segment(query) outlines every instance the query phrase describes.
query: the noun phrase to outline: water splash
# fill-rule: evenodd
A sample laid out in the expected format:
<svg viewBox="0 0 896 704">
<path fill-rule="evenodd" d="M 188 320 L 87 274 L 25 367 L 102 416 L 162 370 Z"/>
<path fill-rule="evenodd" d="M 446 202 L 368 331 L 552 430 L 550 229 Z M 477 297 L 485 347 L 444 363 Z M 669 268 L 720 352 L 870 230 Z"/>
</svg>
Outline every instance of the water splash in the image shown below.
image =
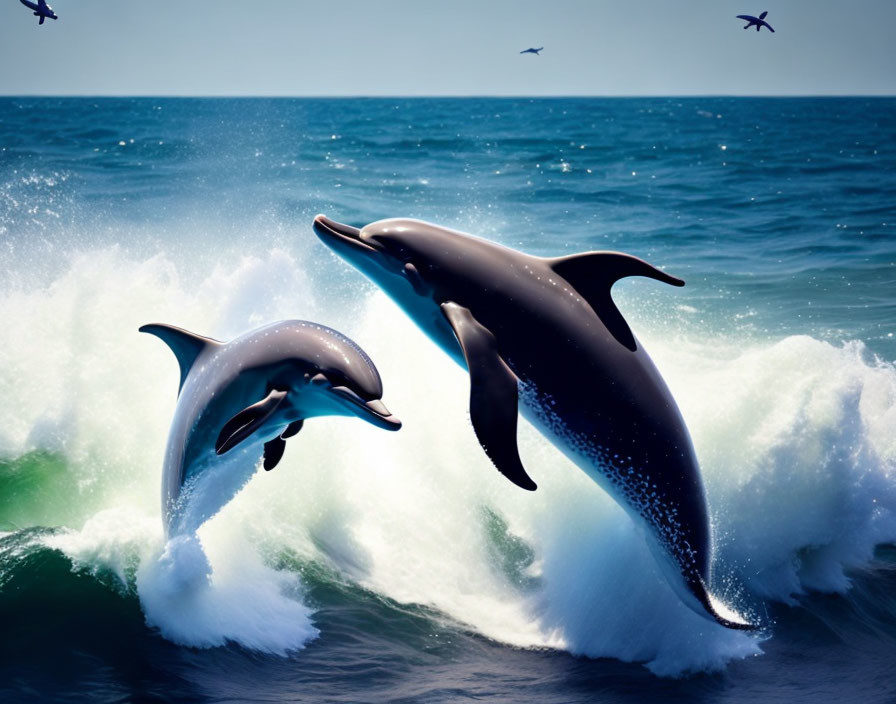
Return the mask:
<svg viewBox="0 0 896 704">
<path fill-rule="evenodd" d="M 211 275 L 185 277 L 184 266 L 165 256 L 133 258 L 117 248 L 77 257 L 47 290 L 2 292 L 0 309 L 16 344 L 0 348 L 0 455 L 10 461 L 38 450 L 63 458 L 71 481 L 61 484 L 76 507 L 51 543 L 84 568 L 113 570 L 137 589 L 148 622 L 173 641 L 208 647 L 231 641 L 276 654 L 299 648 L 316 634 L 297 573 L 271 567 L 271 556 L 285 551 L 332 569 L 344 579 L 398 602 L 422 604 L 489 638 L 521 647 L 561 648 L 577 654 L 645 662 L 660 675 L 712 669 L 761 650 L 761 637 L 726 631 L 689 612 L 664 583 L 638 529 L 605 494 L 526 423 L 519 428 L 522 458 L 541 488 L 533 494 L 516 490 L 491 467 L 468 424 L 468 377 L 442 354 L 381 294 L 358 298 L 354 308 L 330 299 L 326 286 L 312 299 L 302 259 L 285 250 L 254 259 L 225 254 Z M 638 335 L 667 379 L 691 431 L 706 481 L 718 550 L 715 576 L 749 607 L 770 599 L 792 602 L 808 590 L 842 591 L 850 587 L 845 570 L 868 563 L 874 544 L 896 538 L 896 492 L 891 488 L 896 450 L 896 368 L 870 357 L 859 342 L 839 347 L 804 336 L 776 341 L 668 341 L 641 328 Z M 391 408 L 407 422 L 400 434 L 386 434 L 344 418 L 314 419 L 291 444 L 276 472 L 261 473 L 200 532 L 201 545 L 162 546 L 158 488 L 162 451 L 175 399 L 177 370 L 166 351 L 135 333 L 148 320 L 174 321 L 206 334 L 227 337 L 257 324 L 291 316 L 316 320 L 352 335 L 380 367 Z"/>
</svg>

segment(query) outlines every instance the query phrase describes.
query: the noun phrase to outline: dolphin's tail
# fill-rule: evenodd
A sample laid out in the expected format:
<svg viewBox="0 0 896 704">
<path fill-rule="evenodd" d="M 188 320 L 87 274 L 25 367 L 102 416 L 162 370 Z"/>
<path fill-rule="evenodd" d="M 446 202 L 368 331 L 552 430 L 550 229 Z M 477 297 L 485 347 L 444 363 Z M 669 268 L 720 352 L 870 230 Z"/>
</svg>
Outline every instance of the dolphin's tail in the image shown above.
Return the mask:
<svg viewBox="0 0 896 704">
<path fill-rule="evenodd" d="M 734 630 L 749 631 L 758 630 L 759 626 L 748 621 L 708 590 L 702 578 L 696 578 L 690 585 L 690 590 L 700 603 L 702 615 L 727 628 Z"/>
<path fill-rule="evenodd" d="M 757 630 L 759 626 L 748 622 L 722 602 L 708 592 L 705 592 L 706 600 L 704 607 L 717 623 L 725 627 L 733 630 L 750 631 Z"/>
<path fill-rule="evenodd" d="M 667 551 L 662 549 L 655 540 L 648 540 L 647 543 L 669 585 L 679 597 L 683 604 L 702 617 L 732 630 L 750 631 L 758 630 L 760 626 L 749 622 L 718 598 L 711 594 L 706 584 L 707 579 L 695 570 L 685 573 Z"/>
</svg>

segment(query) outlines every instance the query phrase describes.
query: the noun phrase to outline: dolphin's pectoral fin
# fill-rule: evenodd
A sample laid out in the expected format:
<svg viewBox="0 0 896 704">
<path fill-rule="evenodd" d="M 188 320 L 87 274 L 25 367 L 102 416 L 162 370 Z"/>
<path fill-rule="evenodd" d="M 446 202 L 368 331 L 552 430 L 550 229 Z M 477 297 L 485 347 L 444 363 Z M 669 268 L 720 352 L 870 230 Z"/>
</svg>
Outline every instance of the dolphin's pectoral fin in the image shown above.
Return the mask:
<svg viewBox="0 0 896 704">
<path fill-rule="evenodd" d="M 180 380 L 178 391 L 181 389 L 190 369 L 200 354 L 207 348 L 222 344 L 215 340 L 197 335 L 177 327 L 164 324 L 148 324 L 140 327 L 139 331 L 155 335 L 168 345 L 177 359 L 180 369 Z"/>
<path fill-rule="evenodd" d="M 279 462 L 283 456 L 286 444 L 285 440 L 280 436 L 264 444 L 263 462 L 263 466 L 266 471 L 272 470 Z"/>
<path fill-rule="evenodd" d="M 630 276 L 644 276 L 677 286 L 683 286 L 685 281 L 665 273 L 637 257 L 615 252 L 589 252 L 548 260 L 553 270 L 575 288 L 588 303 L 608 330 L 618 342 L 630 350 L 635 351 L 637 346 L 634 336 L 612 299 L 610 291 L 614 283 L 620 279 Z"/>
<path fill-rule="evenodd" d="M 276 467 L 282 458 L 284 453 L 286 444 L 285 440 L 297 434 L 303 426 L 304 420 L 301 420 L 290 423 L 280 436 L 264 444 L 263 461 L 263 466 L 266 471 L 269 471 Z"/>
<path fill-rule="evenodd" d="M 518 379 L 498 353 L 496 341 L 491 332 L 479 323 L 467 309 L 451 302 L 441 304 L 442 312 L 452 326 L 464 353 L 470 375 L 471 390 L 470 405 L 470 415 L 474 430 L 481 445 L 497 469 L 513 483 L 527 490 L 534 490 L 538 487 L 525 471 L 520 459 L 516 440 L 518 417 Z"/>
<path fill-rule="evenodd" d="M 281 438 L 286 439 L 295 436 L 301 430 L 303 426 L 304 420 L 298 420 L 288 425 L 287 427 L 280 436 Z"/>
<path fill-rule="evenodd" d="M 285 391 L 272 390 L 265 399 L 242 410 L 227 421 L 220 432 L 215 445 L 216 454 L 220 455 L 225 453 L 247 438 L 261 426 L 274 412 L 287 395 Z"/>
</svg>

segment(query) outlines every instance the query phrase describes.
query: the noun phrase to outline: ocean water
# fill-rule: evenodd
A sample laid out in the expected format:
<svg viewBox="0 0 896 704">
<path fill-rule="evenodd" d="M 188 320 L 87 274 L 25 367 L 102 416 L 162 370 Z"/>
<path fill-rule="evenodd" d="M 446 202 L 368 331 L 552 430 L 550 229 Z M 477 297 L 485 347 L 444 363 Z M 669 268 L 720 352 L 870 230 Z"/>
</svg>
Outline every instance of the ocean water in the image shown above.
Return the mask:
<svg viewBox="0 0 896 704">
<path fill-rule="evenodd" d="M 0 696 L 5 701 L 237 701 L 450 702 L 475 699 L 510 702 L 895 701 L 896 626 L 896 99 L 407 99 L 223 100 L 2 98 L 0 106 Z M 420 217 L 547 257 L 600 248 L 630 252 L 687 280 L 683 290 L 633 278 L 613 288 L 619 306 L 666 379 L 690 429 L 704 474 L 725 598 L 763 623 L 756 634 L 729 632 L 692 614 L 664 583 L 637 528 L 603 492 L 526 423 L 519 430 L 522 457 L 540 490 L 523 493 L 496 473 L 475 440 L 467 415 L 467 378 L 380 292 L 316 240 L 310 224 L 316 212 L 357 226 L 385 217 Z M 159 340 L 136 332 L 142 323 L 166 322 L 221 339 L 285 317 L 314 320 L 348 334 L 370 354 L 384 378 L 384 402 L 406 425 L 392 435 L 350 418 L 311 419 L 274 472 L 262 472 L 201 531 L 195 568 L 211 565 L 209 588 L 186 597 L 153 567 L 165 561 L 160 510 L 161 462 L 177 391 L 177 364 Z"/>
</svg>

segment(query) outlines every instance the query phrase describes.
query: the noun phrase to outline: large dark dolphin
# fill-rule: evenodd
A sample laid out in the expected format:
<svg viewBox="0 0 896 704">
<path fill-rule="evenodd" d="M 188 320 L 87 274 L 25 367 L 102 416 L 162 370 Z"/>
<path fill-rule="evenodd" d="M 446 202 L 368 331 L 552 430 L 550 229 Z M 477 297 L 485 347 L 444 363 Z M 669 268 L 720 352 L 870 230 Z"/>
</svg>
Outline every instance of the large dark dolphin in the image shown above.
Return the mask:
<svg viewBox="0 0 896 704">
<path fill-rule="evenodd" d="M 383 220 L 359 229 L 317 215 L 313 227 L 320 239 L 383 288 L 441 348 L 469 371 L 471 379 L 470 418 L 481 445 L 501 473 L 521 487 L 532 491 L 537 487 L 521 464 L 516 441 L 518 402 L 525 416 L 647 529 L 651 549 L 671 585 L 691 609 L 729 628 L 746 629 L 752 627 L 709 594 L 712 545 L 704 489 L 689 434 L 667 386 L 613 302 L 609 290 L 618 279 L 638 274 L 680 287 L 685 283 L 634 257 L 615 252 L 592 252 L 551 259 L 528 255 L 479 238 L 420 221 L 404 219 Z"/>
<path fill-rule="evenodd" d="M 355 415 L 387 430 L 398 430 L 402 425 L 381 403 L 382 383 L 377 370 L 363 349 L 337 331 L 311 322 L 294 320 L 271 324 L 248 333 L 226 344 L 172 326 L 157 324 L 143 325 L 140 330 L 160 337 L 173 350 L 180 366 L 179 396 L 165 452 L 162 494 L 164 519 L 167 537 L 192 534 L 207 520 L 216 514 L 250 479 L 263 453 L 265 470 L 273 469 L 283 455 L 286 439 L 298 433 L 305 419 L 316 416 Z"/>
</svg>

